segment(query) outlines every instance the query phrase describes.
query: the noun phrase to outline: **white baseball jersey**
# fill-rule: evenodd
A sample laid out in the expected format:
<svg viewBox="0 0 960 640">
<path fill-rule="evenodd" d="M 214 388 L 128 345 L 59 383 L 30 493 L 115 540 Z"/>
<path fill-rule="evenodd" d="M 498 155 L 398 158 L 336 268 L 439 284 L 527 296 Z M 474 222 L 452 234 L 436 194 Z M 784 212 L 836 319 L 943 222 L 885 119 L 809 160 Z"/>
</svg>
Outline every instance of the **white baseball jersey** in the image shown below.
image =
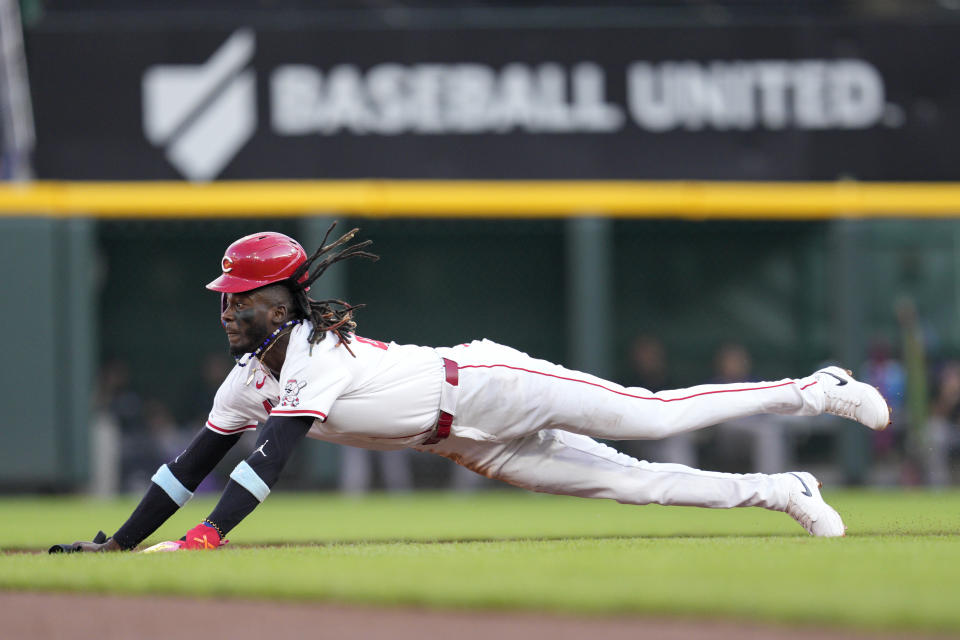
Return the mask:
<svg viewBox="0 0 960 640">
<path fill-rule="evenodd" d="M 219 433 L 227 434 L 253 428 L 266 421 L 268 415 L 315 417 L 308 436 L 341 444 L 377 449 L 401 449 L 426 439 L 437 423 L 444 372 L 441 356 L 432 348 L 381 342 L 356 336 L 349 345 L 352 355 L 332 331 L 315 346 L 308 343 L 311 324 L 305 322 L 291 331 L 284 364 L 278 381 L 254 359 L 244 367 L 235 366 L 219 389 L 206 426 Z"/>
</svg>

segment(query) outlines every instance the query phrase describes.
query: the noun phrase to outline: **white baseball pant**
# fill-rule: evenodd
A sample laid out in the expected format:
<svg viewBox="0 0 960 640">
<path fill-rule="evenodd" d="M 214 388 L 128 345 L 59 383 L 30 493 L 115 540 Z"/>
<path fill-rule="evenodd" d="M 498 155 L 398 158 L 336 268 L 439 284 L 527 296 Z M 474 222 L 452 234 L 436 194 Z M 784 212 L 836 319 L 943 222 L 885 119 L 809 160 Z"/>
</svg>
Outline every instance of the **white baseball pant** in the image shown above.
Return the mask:
<svg viewBox="0 0 960 640">
<path fill-rule="evenodd" d="M 642 462 L 593 440 L 589 436 L 614 440 L 657 439 L 756 414 L 815 415 L 822 413 L 825 400 L 815 377 L 728 385 L 707 385 L 655 393 L 636 387 L 629 388 L 529 356 L 511 348 L 485 340 L 438 351 L 459 364 L 460 382 L 452 436 L 436 445 L 417 447 L 449 458 L 478 472 L 535 491 L 575 496 L 611 498 L 624 503 L 718 507 L 755 506 L 784 510 L 787 496 L 776 477 L 763 474 L 732 474 L 703 471 L 676 464 Z"/>
</svg>

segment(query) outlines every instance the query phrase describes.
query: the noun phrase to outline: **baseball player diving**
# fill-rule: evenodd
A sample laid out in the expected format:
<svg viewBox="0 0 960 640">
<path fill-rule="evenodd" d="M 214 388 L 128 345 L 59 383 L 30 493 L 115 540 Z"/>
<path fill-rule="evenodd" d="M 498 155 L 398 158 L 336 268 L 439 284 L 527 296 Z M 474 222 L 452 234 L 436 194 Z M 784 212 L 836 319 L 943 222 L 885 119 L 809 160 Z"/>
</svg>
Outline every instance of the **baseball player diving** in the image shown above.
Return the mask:
<svg viewBox="0 0 960 640">
<path fill-rule="evenodd" d="M 635 505 L 655 504 L 726 508 L 755 506 L 788 513 L 813 536 L 843 536 L 846 530 L 840 515 L 821 498 L 818 481 L 810 473 L 736 474 L 704 471 L 677 464 L 662 464 L 637 460 L 593 439 L 657 439 L 760 413 L 812 416 L 831 412 L 879 431 L 890 423 L 889 407 L 878 391 L 835 366 L 802 378 L 764 382 L 700 386 L 654 393 L 639 387 L 628 387 L 544 361 L 488 340 L 438 348 L 382 342 L 357 335 L 350 303 L 309 298 L 309 288 L 333 263 L 352 258 L 378 259 L 366 250 L 370 240 L 351 244 L 356 229 L 327 244 L 333 226 L 311 256 L 294 239 L 276 232 L 255 233 L 230 244 L 221 260 L 221 274 L 206 287 L 222 294 L 221 320 L 235 365 L 219 388 L 206 424 L 181 455 L 158 468 L 146 493 L 127 521 L 109 538 L 57 546 L 53 550 L 89 552 L 133 550 L 191 498 L 196 488 L 247 430 L 260 429 L 254 450 L 238 464 L 212 513 L 180 539 L 154 545 L 151 550 L 215 549 L 225 543 L 225 536 L 268 497 L 289 458 L 305 437 L 372 449 L 411 448 L 444 456 L 478 473 L 537 492 L 608 499 Z"/>
</svg>

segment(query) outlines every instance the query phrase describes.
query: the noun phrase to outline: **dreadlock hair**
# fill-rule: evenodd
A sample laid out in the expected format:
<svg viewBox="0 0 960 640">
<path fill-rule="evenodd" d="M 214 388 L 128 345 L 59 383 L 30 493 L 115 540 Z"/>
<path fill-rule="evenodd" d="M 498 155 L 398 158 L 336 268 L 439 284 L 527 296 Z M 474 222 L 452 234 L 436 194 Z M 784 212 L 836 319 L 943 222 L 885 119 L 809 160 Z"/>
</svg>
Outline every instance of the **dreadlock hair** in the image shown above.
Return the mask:
<svg viewBox="0 0 960 640">
<path fill-rule="evenodd" d="M 378 261 L 380 256 L 363 250 L 373 243 L 369 240 L 347 245 L 359 230 L 355 228 L 328 245 L 327 240 L 337 224 L 335 220 L 328 229 L 321 243 L 321 247 L 293 272 L 286 283 L 291 292 L 297 317 L 309 319 L 313 326 L 307 341 L 312 345 L 319 343 L 325 336 L 327 331 L 334 331 L 350 353 L 354 355 L 349 347 L 350 335 L 356 328 L 356 323 L 353 319 L 353 312 L 366 305 L 353 305 L 338 299 L 314 300 L 308 296 L 306 291 L 329 267 L 338 262 L 357 257 Z M 305 274 L 309 274 L 305 280 L 298 282 Z"/>
</svg>

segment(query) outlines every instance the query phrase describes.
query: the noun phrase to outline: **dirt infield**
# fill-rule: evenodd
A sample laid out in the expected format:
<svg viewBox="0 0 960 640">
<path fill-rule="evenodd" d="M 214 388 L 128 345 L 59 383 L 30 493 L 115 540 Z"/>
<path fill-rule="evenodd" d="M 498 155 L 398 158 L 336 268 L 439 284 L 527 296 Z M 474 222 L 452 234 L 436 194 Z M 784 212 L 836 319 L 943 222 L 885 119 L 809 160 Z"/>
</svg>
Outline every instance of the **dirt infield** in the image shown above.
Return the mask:
<svg viewBox="0 0 960 640">
<path fill-rule="evenodd" d="M 582 640 L 587 637 L 608 640 L 651 638 L 673 640 L 708 637 L 712 640 L 843 640 L 940 638 L 945 636 L 845 632 L 813 628 L 789 628 L 718 621 L 668 620 L 634 617 L 596 618 L 538 614 L 477 612 L 441 612 L 404 608 L 381 609 L 323 604 L 306 604 L 232 600 L 222 601 L 158 597 L 136 597 L 0 592 L 0 616 L 3 638 L 38 640 L 69 638 L 73 640 L 153 639 L 229 637 L 233 640 L 261 639 L 281 636 L 285 638 L 315 637 L 342 640 L 389 638 L 393 640 L 417 640 L 442 634 L 455 636 L 459 640 L 472 640 L 549 638 L 553 640 Z"/>
</svg>

